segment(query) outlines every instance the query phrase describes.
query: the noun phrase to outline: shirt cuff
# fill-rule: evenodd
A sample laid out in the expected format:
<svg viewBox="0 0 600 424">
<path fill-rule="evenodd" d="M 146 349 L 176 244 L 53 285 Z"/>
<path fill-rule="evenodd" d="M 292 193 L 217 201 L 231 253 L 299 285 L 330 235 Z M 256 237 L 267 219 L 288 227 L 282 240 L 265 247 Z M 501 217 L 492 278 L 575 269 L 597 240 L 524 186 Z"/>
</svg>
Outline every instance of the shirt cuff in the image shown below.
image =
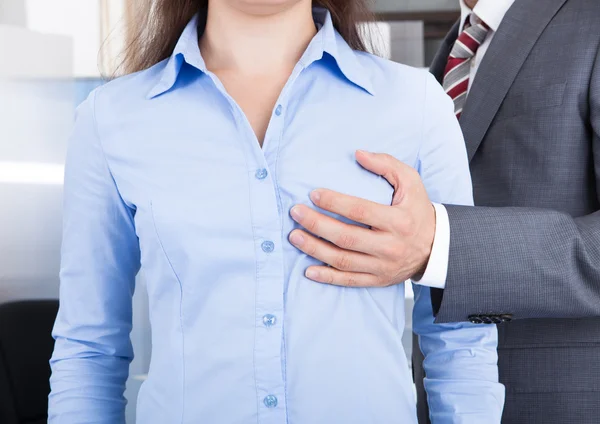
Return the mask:
<svg viewBox="0 0 600 424">
<path fill-rule="evenodd" d="M 422 277 L 418 280 L 411 280 L 416 284 L 433 288 L 444 289 L 446 284 L 446 280 L 448 268 L 449 256 L 450 232 L 449 218 L 446 208 L 442 205 L 433 203 L 436 213 L 436 229 L 431 254 L 425 271 Z"/>
</svg>

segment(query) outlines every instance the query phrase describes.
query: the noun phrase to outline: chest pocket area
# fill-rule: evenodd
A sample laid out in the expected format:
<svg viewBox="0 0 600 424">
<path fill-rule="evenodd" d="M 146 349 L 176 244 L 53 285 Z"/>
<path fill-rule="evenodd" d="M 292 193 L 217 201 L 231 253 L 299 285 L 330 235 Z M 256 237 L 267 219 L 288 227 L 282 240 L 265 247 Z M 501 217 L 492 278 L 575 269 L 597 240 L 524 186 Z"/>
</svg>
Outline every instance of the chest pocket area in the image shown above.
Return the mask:
<svg viewBox="0 0 600 424">
<path fill-rule="evenodd" d="M 520 116 L 534 115 L 539 113 L 548 108 L 557 107 L 562 105 L 567 84 L 566 82 L 545 83 L 541 82 L 529 85 L 526 89 L 509 94 L 503 104 L 499 118 L 510 118 Z"/>
</svg>

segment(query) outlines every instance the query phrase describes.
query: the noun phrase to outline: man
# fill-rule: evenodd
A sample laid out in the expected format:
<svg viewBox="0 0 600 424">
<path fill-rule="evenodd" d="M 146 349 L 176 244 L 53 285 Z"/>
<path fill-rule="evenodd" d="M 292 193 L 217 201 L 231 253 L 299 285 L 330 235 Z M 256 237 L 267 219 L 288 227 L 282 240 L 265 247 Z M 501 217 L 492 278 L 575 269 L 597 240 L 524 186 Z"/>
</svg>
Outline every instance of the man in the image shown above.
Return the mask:
<svg viewBox="0 0 600 424">
<path fill-rule="evenodd" d="M 600 418 L 600 4 L 596 0 L 461 0 L 462 17 L 447 36 L 431 70 L 454 100 L 467 145 L 474 186 L 475 207 L 435 206 L 435 217 L 415 173 L 388 155 L 356 153 L 361 166 L 386 178 L 400 194 L 391 206 L 378 205 L 321 189 L 315 205 L 359 222 L 379 222 L 365 240 L 351 227 L 328 221 L 319 212 L 308 209 L 299 223 L 307 229 L 304 245 L 297 247 L 331 266 L 308 268 L 306 276 L 316 281 L 346 286 L 375 287 L 399 283 L 408 277 L 432 288 L 432 305 L 439 323 L 463 321 L 499 325 L 499 370 L 507 392 L 503 424 L 593 424 Z M 427 422 L 421 360 L 415 348 L 415 378 L 420 390 L 419 403 L 421 423 Z M 383 243 L 389 246 L 384 255 L 366 247 Z M 326 241 L 309 235 L 330 235 Z"/>
</svg>

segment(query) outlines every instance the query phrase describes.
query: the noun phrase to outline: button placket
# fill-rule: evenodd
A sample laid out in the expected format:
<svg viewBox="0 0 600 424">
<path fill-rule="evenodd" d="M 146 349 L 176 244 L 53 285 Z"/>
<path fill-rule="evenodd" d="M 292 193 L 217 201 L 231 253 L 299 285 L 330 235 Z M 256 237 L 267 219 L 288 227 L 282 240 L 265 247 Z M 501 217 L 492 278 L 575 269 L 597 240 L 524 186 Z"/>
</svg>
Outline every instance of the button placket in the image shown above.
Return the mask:
<svg viewBox="0 0 600 424">
<path fill-rule="evenodd" d="M 259 206 L 251 208 L 252 225 L 257 250 L 256 285 L 255 303 L 256 307 L 254 362 L 257 393 L 259 404 L 259 421 L 266 423 L 274 423 L 287 422 L 285 392 L 283 347 L 283 326 L 277 322 L 284 319 L 283 313 L 284 267 L 282 243 L 285 238 L 282 232 L 282 213 L 277 184 L 276 167 L 279 145 L 282 137 L 285 113 L 284 99 L 291 86 L 289 82 L 283 90 L 272 117 L 261 149 L 257 142 L 251 127 L 247 124 L 248 138 L 253 143 L 244 143 L 248 164 L 254 164 L 254 169 L 250 170 L 250 201 Z M 294 81 L 303 68 L 297 66 L 292 75 L 290 81 Z"/>
<path fill-rule="evenodd" d="M 284 275 L 283 264 L 281 224 L 275 177 L 267 154 L 258 156 L 255 150 L 252 154 L 254 169 L 249 169 L 250 187 L 250 201 L 256 206 L 251 208 L 253 232 L 255 236 L 257 268 L 256 266 L 255 323 L 257 330 L 255 334 L 254 362 L 259 411 L 259 420 L 266 423 L 286 422 L 285 393 L 282 352 L 283 334 L 279 319 L 283 319 L 283 283 Z M 279 133 L 279 128 L 275 128 L 275 133 Z"/>
</svg>

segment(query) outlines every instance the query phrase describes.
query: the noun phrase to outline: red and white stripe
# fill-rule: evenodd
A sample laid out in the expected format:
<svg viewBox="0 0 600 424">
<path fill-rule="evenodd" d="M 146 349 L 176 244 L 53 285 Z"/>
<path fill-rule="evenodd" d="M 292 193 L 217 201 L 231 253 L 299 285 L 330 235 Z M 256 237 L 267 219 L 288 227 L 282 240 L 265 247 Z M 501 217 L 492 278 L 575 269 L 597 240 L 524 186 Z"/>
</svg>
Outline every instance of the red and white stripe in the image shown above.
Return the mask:
<svg viewBox="0 0 600 424">
<path fill-rule="evenodd" d="M 463 111 L 469 86 L 469 82 L 471 67 L 471 63 L 477 51 L 485 39 L 490 29 L 485 23 L 481 22 L 474 25 L 470 25 L 470 16 L 465 23 L 465 28 L 456 41 L 451 51 L 445 71 L 443 83 L 444 90 L 453 99 L 455 106 L 455 113 L 458 119 Z"/>
</svg>

